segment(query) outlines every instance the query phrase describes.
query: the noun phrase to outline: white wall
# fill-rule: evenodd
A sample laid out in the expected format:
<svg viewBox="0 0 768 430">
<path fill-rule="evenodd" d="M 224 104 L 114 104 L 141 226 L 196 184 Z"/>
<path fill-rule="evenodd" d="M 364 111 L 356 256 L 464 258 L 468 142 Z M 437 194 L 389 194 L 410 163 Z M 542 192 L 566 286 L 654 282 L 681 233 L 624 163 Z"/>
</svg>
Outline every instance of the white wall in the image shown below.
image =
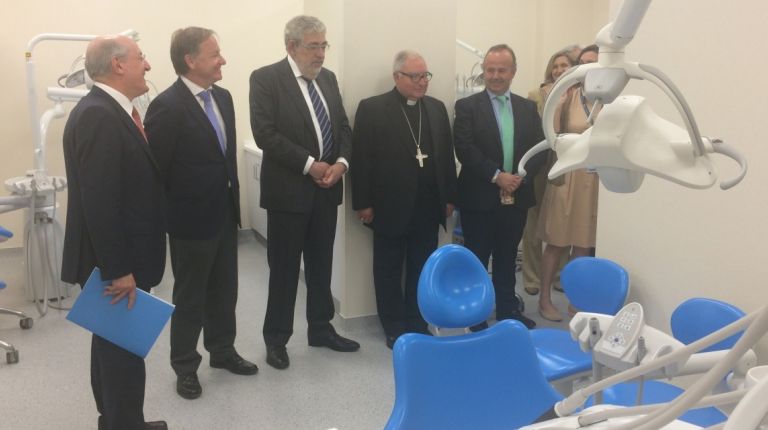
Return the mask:
<svg viewBox="0 0 768 430">
<path fill-rule="evenodd" d="M 689 101 L 703 135 L 721 138 L 736 147 L 748 158 L 750 169 L 744 181 L 734 189 L 723 191 L 716 186 L 704 191 L 689 190 L 649 176 L 637 193 L 626 195 L 614 194 L 600 190 L 597 250 L 599 255 L 615 259 L 629 269 L 632 281 L 632 297 L 644 305 L 650 322 L 658 327 L 668 327 L 669 315 L 677 304 L 690 297 L 703 296 L 725 300 L 749 312 L 768 302 L 766 251 L 768 201 L 764 184 L 768 182 L 768 147 L 760 130 L 768 115 L 764 86 L 759 79 L 768 66 L 768 58 L 759 47 L 766 39 L 765 23 L 768 19 L 768 2 L 753 0 L 730 4 L 715 0 L 680 0 L 672 2 L 653 2 L 634 40 L 627 49 L 627 59 L 653 65 L 665 72 L 680 88 Z M 654 108 L 667 119 L 682 124 L 673 108 L 660 92 L 648 84 L 633 84 L 631 92 L 646 96 L 654 102 Z M 736 174 L 736 164 L 721 156 L 713 156 L 717 173 L 725 179 Z M 765 338 L 757 350 L 762 362 L 768 361 L 768 343 Z M 611 3 L 611 14 L 617 13 L 620 2 Z"/>
<path fill-rule="evenodd" d="M 434 77 L 429 85 L 428 94 L 445 102 L 450 109 L 453 103 L 455 58 L 454 41 L 456 29 L 455 0 L 424 0 L 417 2 L 406 0 L 392 0 L 384 2 L 377 0 L 345 0 L 343 10 L 343 58 L 338 69 L 341 73 L 344 104 L 352 124 L 359 100 L 391 90 L 394 85 L 392 77 L 392 64 L 395 54 L 402 49 L 412 49 L 421 53 Z M 340 212 L 338 227 L 345 240 L 337 241 L 337 251 L 334 270 L 334 296 L 342 302 L 339 311 L 342 316 L 351 317 L 376 314 L 372 277 L 372 232 L 361 224 L 355 215 L 351 203 L 351 188 L 347 179 L 345 205 Z M 337 265 L 343 265 L 345 270 L 337 270 Z"/>
<path fill-rule="evenodd" d="M 542 81 L 546 64 L 552 54 L 565 46 L 577 43 L 583 46 L 593 43 L 595 34 L 607 22 L 608 10 L 608 0 L 516 0 L 480 2 L 469 0 L 457 0 L 457 28 L 456 37 L 484 52 L 492 45 L 506 43 L 515 51 L 518 64 L 518 70 L 512 85 L 512 91 L 525 97 L 531 89 L 537 88 Z M 472 67 L 479 59 L 461 48 L 457 48 L 457 72 L 461 75 L 469 75 Z"/>
<path fill-rule="evenodd" d="M 237 121 L 238 146 L 242 148 L 242 140 L 251 137 L 248 102 L 248 76 L 253 69 L 276 61 L 285 56 L 282 32 L 286 21 L 303 10 L 304 0 L 270 1 L 266 0 L 201 2 L 189 3 L 186 9 L 173 2 L 138 0 L 130 2 L 110 2 L 95 0 L 82 0 L 67 5 L 51 0 L 38 0 L 25 2 L 6 2 L 3 7 L 6 28 L 0 41 L 0 82 L 4 82 L 4 91 L 0 106 L 0 135 L 3 139 L 0 143 L 0 179 L 23 175 L 32 165 L 31 127 L 28 121 L 24 53 L 28 40 L 40 33 L 72 33 L 95 34 L 113 33 L 132 28 L 140 32 L 140 45 L 153 69 L 146 75 L 161 92 L 176 79 L 169 58 L 170 35 L 177 28 L 194 25 L 212 28 L 219 34 L 222 51 L 228 62 L 223 71 L 224 77 L 220 84 L 231 91 L 234 99 Z M 44 87 L 55 85 L 58 76 L 67 72 L 73 59 L 85 51 L 85 43 L 59 42 L 44 42 L 33 52 L 38 71 L 37 88 L 40 95 L 39 109 L 46 109 L 53 105 L 44 96 Z M 48 148 L 48 167 L 51 174 L 65 176 L 61 140 L 64 120 L 56 120 L 49 131 Z M 0 245 L 4 247 L 21 247 L 22 218 L 21 211 L 0 215 L 0 224 L 17 234 L 13 239 Z M 60 212 L 62 221 L 66 205 L 66 192 L 58 197 L 63 206 Z M 3 188 L 0 195 L 8 195 Z"/>
</svg>

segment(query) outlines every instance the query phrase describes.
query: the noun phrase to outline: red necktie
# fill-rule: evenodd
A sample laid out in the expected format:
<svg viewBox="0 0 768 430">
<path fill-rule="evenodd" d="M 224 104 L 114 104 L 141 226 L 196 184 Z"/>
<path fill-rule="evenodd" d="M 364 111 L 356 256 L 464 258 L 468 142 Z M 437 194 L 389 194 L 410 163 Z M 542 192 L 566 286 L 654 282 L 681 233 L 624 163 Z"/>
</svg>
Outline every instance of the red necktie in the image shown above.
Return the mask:
<svg viewBox="0 0 768 430">
<path fill-rule="evenodd" d="M 139 130 L 145 141 L 147 141 L 147 137 L 144 128 L 139 114 L 136 108 L 134 107 L 131 115 L 135 124 Z"/>
</svg>

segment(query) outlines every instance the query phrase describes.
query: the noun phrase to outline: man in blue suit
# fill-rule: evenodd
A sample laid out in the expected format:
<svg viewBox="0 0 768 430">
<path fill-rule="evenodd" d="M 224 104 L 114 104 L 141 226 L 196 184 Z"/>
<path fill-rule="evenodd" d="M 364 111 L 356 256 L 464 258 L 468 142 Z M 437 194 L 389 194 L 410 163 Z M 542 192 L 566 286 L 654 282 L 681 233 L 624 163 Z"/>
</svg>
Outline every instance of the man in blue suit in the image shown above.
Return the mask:
<svg viewBox="0 0 768 430">
<path fill-rule="evenodd" d="M 95 266 L 99 267 L 103 278 L 111 281 L 105 293 L 114 297 L 111 304 L 119 306 L 133 307 L 137 288 L 148 291 L 162 280 L 165 264 L 165 234 L 162 207 L 162 190 L 156 164 L 147 145 L 139 115 L 131 100 L 149 91 L 144 76 L 151 67 L 136 43 L 126 36 L 98 37 L 90 43 L 86 51 L 85 68 L 96 84 L 71 112 L 64 130 L 63 144 L 64 158 L 69 190 L 61 279 L 66 282 L 84 285 Z M 143 412 L 146 373 L 144 359 L 93 334 L 91 352 L 91 384 L 99 416 L 98 430 L 121 430 L 168 429 L 164 421 L 145 423 Z"/>
<path fill-rule="evenodd" d="M 174 284 L 173 299 L 176 308 L 171 320 L 171 364 L 177 375 L 177 392 L 182 398 L 193 399 L 201 396 L 202 390 L 196 373 L 202 359 L 197 350 L 198 337 L 203 331 L 204 345 L 210 356 L 210 367 L 224 368 L 235 374 L 252 375 L 258 372 L 257 366 L 241 357 L 234 348 L 236 329 L 235 310 L 238 290 L 237 231 L 240 220 L 236 152 L 235 118 L 232 97 L 228 91 L 213 84 L 222 79 L 221 68 L 226 62 L 220 51 L 216 35 L 212 30 L 196 27 L 176 30 L 171 39 L 171 60 L 179 79 L 150 103 L 145 123 L 150 147 L 157 160 L 164 183 L 167 199 L 167 216 Z"/>
</svg>

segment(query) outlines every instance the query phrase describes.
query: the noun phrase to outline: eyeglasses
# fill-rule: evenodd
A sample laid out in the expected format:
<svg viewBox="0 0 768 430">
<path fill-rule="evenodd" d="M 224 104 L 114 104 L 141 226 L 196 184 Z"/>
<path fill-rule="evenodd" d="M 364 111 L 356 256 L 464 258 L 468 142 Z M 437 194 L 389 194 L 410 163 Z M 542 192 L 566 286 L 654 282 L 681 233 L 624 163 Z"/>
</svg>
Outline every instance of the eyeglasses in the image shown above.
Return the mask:
<svg viewBox="0 0 768 430">
<path fill-rule="evenodd" d="M 300 46 L 308 50 L 313 52 L 317 52 L 319 50 L 326 51 L 330 49 L 331 45 L 327 43 L 318 44 L 314 43 L 310 44 L 305 44 L 299 43 L 299 47 Z"/>
<path fill-rule="evenodd" d="M 146 60 L 146 56 L 144 53 L 140 52 L 138 56 L 138 60 L 141 62 L 147 61 Z M 119 61 L 123 61 L 128 57 L 127 54 L 125 55 L 115 56 L 113 57 L 119 60 Z"/>
<path fill-rule="evenodd" d="M 419 83 L 422 79 L 428 82 L 432 79 L 433 75 L 433 74 L 429 72 L 421 73 L 408 73 L 400 71 L 396 72 L 398 73 L 409 78 L 414 83 Z"/>
</svg>

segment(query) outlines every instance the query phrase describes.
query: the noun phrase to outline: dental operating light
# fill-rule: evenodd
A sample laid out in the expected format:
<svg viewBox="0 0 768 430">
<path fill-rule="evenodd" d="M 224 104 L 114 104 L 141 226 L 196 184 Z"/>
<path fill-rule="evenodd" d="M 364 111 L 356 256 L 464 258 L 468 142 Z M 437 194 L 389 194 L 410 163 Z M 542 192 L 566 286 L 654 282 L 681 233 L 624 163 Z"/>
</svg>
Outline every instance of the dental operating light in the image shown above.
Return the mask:
<svg viewBox="0 0 768 430">
<path fill-rule="evenodd" d="M 735 160 L 740 165 L 740 171 L 735 178 L 720 181 L 720 189 L 728 189 L 740 183 L 747 171 L 747 160 L 734 148 L 717 139 L 702 136 L 691 111 L 681 92 L 667 76 L 655 67 L 625 60 L 624 49 L 633 38 L 650 4 L 650 0 L 626 0 L 615 21 L 607 25 L 598 33 L 596 43 L 599 47 L 598 62 L 571 68 L 556 81 L 544 107 L 542 121 L 545 139 L 525 153 L 520 161 L 518 171 L 525 177 L 525 164 L 538 153 L 550 148 L 556 152 L 557 160 L 547 176 L 552 179 L 571 171 L 584 168 L 596 171 L 603 185 L 610 191 L 624 193 L 636 192 L 647 173 L 689 188 L 703 189 L 711 187 L 718 179 L 708 154 L 719 153 Z M 591 127 L 581 134 L 569 133 L 557 135 L 554 130 L 554 114 L 562 95 L 574 84 L 581 84 L 586 98 L 602 108 Z M 683 120 L 685 129 L 658 116 L 643 97 L 621 95 L 630 79 L 645 80 L 656 85 L 668 96 Z"/>
<path fill-rule="evenodd" d="M 27 43 L 25 54 L 29 119 L 32 133 L 33 167 L 23 175 L 6 179 L 3 185 L 12 195 L 0 197 L 0 214 L 22 209 L 25 213 L 24 241 L 26 276 L 26 286 L 41 316 L 46 314 L 49 306 L 62 310 L 62 305 L 52 305 L 69 295 L 59 279 L 63 228 L 56 217 L 57 205 L 57 193 L 64 191 L 67 186 L 66 177 L 50 175 L 46 165 L 46 144 L 49 127 L 53 120 L 67 115 L 64 103 L 75 103 L 87 94 L 93 82 L 82 67 L 77 67 L 82 56 L 73 62 L 69 72 L 59 78 L 59 86 L 47 88 L 45 94 L 54 105 L 40 114 L 38 107 L 38 97 L 34 48 L 43 41 L 88 42 L 99 36 L 88 34 L 43 33 L 34 37 Z M 118 34 L 138 40 L 138 33 L 134 30 L 127 30 Z"/>
</svg>

